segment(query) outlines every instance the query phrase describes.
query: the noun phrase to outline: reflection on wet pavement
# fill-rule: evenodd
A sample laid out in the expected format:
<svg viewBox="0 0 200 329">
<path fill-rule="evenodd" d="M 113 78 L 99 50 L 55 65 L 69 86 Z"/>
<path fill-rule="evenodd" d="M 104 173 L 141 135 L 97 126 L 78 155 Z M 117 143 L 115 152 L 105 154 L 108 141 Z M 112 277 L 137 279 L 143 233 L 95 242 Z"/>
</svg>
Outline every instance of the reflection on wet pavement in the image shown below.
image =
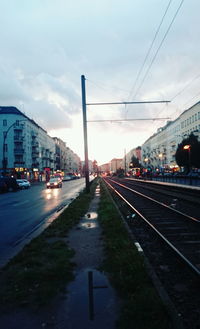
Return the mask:
<svg viewBox="0 0 200 329">
<path fill-rule="evenodd" d="M 67 317 L 67 323 L 69 324 L 69 328 L 78 329 L 88 329 L 92 328 L 99 329 L 114 329 L 115 325 L 117 310 L 116 297 L 114 291 L 110 285 L 109 282 L 104 274 L 94 269 L 85 269 L 77 273 L 75 280 L 68 287 L 68 291 L 66 303 Z M 89 286 L 88 273 L 92 273 L 93 279 L 92 290 L 89 291 Z M 91 292 L 93 297 L 91 300 Z"/>
<path fill-rule="evenodd" d="M 84 216 L 82 220 L 78 226 L 78 228 L 85 228 L 83 229 L 96 228 L 98 226 L 98 222 L 96 221 L 98 214 L 97 216 L 97 212 L 93 212 L 95 211 L 88 213 Z"/>
</svg>

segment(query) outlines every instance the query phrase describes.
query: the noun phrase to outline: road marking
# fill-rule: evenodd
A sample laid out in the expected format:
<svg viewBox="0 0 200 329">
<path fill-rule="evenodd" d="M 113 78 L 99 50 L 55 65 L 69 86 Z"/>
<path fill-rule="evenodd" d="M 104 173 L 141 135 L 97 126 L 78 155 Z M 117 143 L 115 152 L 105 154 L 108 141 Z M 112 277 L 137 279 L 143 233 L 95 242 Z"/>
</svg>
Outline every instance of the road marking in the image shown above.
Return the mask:
<svg viewBox="0 0 200 329">
<path fill-rule="evenodd" d="M 19 206 L 24 205 L 24 204 L 29 202 L 29 200 L 26 200 L 19 202 L 15 204 L 12 205 L 15 207 Z"/>
</svg>

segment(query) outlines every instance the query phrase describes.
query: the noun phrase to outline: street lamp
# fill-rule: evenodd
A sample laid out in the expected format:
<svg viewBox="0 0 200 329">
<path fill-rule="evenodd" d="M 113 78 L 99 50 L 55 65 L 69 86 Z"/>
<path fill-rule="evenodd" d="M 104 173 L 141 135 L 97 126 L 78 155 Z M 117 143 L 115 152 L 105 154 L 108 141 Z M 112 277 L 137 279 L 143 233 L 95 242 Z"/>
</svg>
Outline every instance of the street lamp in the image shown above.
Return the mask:
<svg viewBox="0 0 200 329">
<path fill-rule="evenodd" d="M 190 172 L 191 164 L 191 145 L 189 144 L 187 144 L 183 146 L 184 151 L 185 150 L 188 150 L 188 162 L 189 170 Z"/>
<path fill-rule="evenodd" d="M 161 165 L 161 173 L 163 170 L 163 164 L 162 160 L 163 158 L 163 154 L 161 152 L 158 156 L 161 162 L 160 167 Z"/>
<path fill-rule="evenodd" d="M 6 150 L 6 140 L 8 133 L 12 127 L 16 125 L 16 122 L 15 122 L 7 129 L 8 130 L 4 132 L 3 141 L 3 158 L 2 162 L 3 166 L 3 170 L 4 176 L 6 175 L 7 165 L 7 160 L 5 156 Z M 27 120 L 18 120 L 18 122 L 25 121 Z"/>
<path fill-rule="evenodd" d="M 183 146 L 183 149 L 188 151 L 188 160 L 189 172 L 190 174 L 191 163 L 191 145 L 189 144 L 187 144 Z M 189 176 L 190 178 L 190 186 L 192 183 L 192 179 L 191 175 Z"/>
<path fill-rule="evenodd" d="M 147 158 L 144 159 L 145 165 L 146 168 L 147 166 L 147 164 L 149 159 Z"/>
</svg>

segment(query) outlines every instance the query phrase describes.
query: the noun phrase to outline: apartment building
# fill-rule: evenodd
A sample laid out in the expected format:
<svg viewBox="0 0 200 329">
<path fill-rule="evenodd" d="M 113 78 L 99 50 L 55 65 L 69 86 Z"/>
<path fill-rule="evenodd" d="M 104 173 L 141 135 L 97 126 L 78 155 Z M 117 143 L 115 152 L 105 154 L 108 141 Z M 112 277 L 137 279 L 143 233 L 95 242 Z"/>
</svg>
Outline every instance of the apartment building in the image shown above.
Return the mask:
<svg viewBox="0 0 200 329">
<path fill-rule="evenodd" d="M 200 101 L 188 109 L 183 112 L 176 120 L 172 121 L 168 121 L 166 125 L 158 129 L 157 132 L 148 139 L 145 142 L 142 146 L 142 163 L 144 167 L 148 167 L 152 169 L 160 169 L 160 170 L 176 168 L 178 167 L 175 159 L 175 155 L 178 145 L 183 139 L 187 137 L 193 132 L 199 139 L 200 135 Z"/>
<path fill-rule="evenodd" d="M 102 173 L 110 173 L 111 168 L 110 167 L 110 162 L 108 163 L 106 163 L 99 166 L 99 171 Z"/>
<path fill-rule="evenodd" d="M 37 180 L 47 179 L 54 171 L 64 169 L 68 160 L 69 147 L 68 149 L 64 142 L 57 138 L 53 138 L 48 135 L 48 133 L 33 120 L 29 118 L 15 107 L 2 106 L 0 109 L 0 171 L 4 174 L 12 174 L 18 177 L 24 177 Z M 74 155 L 74 159 L 78 161 L 78 157 Z"/>
<path fill-rule="evenodd" d="M 119 169 L 122 168 L 122 158 L 113 158 L 110 162 L 110 170 L 111 172 L 115 172 Z"/>
<path fill-rule="evenodd" d="M 121 166 L 125 171 L 129 171 L 130 170 L 130 166 L 132 159 L 133 155 L 137 160 L 138 158 L 138 162 L 141 163 L 141 147 L 139 146 L 137 147 L 132 149 L 124 155 L 124 158 L 122 159 Z"/>
</svg>

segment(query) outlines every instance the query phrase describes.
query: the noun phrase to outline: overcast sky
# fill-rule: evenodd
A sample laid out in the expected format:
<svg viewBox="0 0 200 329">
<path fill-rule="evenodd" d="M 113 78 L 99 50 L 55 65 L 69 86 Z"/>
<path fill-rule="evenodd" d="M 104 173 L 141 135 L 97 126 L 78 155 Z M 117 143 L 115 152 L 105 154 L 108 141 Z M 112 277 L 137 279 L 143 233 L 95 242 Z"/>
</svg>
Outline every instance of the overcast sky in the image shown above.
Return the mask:
<svg viewBox="0 0 200 329">
<path fill-rule="evenodd" d="M 60 137 L 76 153 L 83 159 L 83 138 L 81 96 L 81 74 L 86 76 L 86 92 L 87 102 L 109 102 L 171 100 L 170 104 L 166 104 L 87 106 L 87 120 L 106 120 L 146 118 L 177 118 L 183 111 L 200 100 L 200 48 L 199 44 L 200 26 L 199 22 L 200 2 L 196 0 L 83 0 L 0 0 L 1 25 L 0 32 L 1 51 L 0 56 L 0 106 L 15 106 L 43 127 L 50 135 Z M 166 123 L 166 121 L 143 121 L 88 123 L 89 158 L 101 164 L 115 157 L 124 157 L 124 152 L 143 144 L 158 128 Z"/>
</svg>

